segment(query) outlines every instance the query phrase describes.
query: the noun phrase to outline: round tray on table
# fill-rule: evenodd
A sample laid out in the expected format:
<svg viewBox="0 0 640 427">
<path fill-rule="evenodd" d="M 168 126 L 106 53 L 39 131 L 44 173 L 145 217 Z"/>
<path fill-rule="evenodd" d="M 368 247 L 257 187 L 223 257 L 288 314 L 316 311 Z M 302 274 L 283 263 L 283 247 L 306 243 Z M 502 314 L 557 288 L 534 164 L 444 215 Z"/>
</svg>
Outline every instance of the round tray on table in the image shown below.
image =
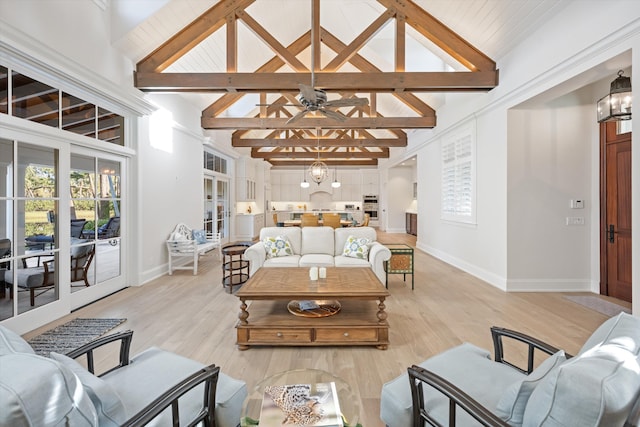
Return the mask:
<svg viewBox="0 0 640 427">
<path fill-rule="evenodd" d="M 287 308 L 293 315 L 304 317 L 328 317 L 337 314 L 341 308 L 341 304 L 336 300 L 323 300 L 303 301 L 293 300 L 288 303 Z"/>
</svg>

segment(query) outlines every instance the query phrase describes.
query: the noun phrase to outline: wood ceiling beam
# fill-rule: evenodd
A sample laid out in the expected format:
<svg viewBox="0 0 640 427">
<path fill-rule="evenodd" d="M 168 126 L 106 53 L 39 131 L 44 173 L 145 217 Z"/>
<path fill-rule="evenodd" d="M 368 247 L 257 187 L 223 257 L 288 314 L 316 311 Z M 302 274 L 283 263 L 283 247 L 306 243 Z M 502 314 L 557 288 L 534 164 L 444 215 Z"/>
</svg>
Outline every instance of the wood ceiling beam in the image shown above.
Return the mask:
<svg viewBox="0 0 640 427">
<path fill-rule="evenodd" d="M 265 138 L 237 138 L 232 135 L 232 147 L 239 147 L 316 147 L 318 143 L 316 139 L 306 138 L 291 138 L 287 139 Z M 404 139 L 400 138 L 396 139 L 392 138 L 364 138 L 360 139 L 344 138 L 322 139 L 320 144 L 324 146 L 343 147 L 405 147 L 407 144 L 406 136 Z"/>
<path fill-rule="evenodd" d="M 393 95 L 410 108 L 417 113 L 423 116 L 435 116 L 435 110 L 428 105 L 412 93 L 404 92 L 394 92 Z M 376 66 L 360 55 L 354 55 L 349 62 L 362 72 L 382 72 Z M 347 46 L 339 39 L 331 33 L 323 29 L 322 32 L 322 37 L 323 41 L 328 47 L 336 52 L 338 52 Z"/>
<path fill-rule="evenodd" d="M 406 17 L 401 14 L 397 14 L 395 23 L 396 25 L 394 53 L 395 67 L 396 72 L 405 72 L 406 52 Z"/>
<path fill-rule="evenodd" d="M 286 151 L 272 152 L 262 151 L 258 148 L 252 148 L 251 153 L 251 158 L 274 159 L 317 159 L 318 155 L 317 151 L 306 152 L 290 151 Z M 325 161 L 328 159 L 369 159 L 388 158 L 389 156 L 388 147 L 386 151 L 372 152 L 355 151 L 349 152 L 334 152 L 320 151 L 320 160 Z"/>
<path fill-rule="evenodd" d="M 316 87 L 330 91 L 373 92 L 419 92 L 488 91 L 497 86 L 498 71 L 480 71 L 476 72 L 355 72 L 315 73 Z M 309 84 L 312 74 L 307 72 L 292 73 L 157 73 L 135 72 L 135 87 L 146 92 L 243 92 L 247 93 L 262 92 L 274 93 L 299 91 L 299 84 Z"/>
<path fill-rule="evenodd" d="M 384 28 L 389 21 L 393 19 L 395 13 L 390 9 L 388 9 L 361 33 L 344 49 L 332 60 L 323 68 L 323 71 L 329 72 L 333 72 L 337 70 L 346 63 L 370 40 L 380 31 Z"/>
<path fill-rule="evenodd" d="M 378 0 L 378 2 L 388 8 L 390 8 L 406 17 L 406 22 L 419 32 L 422 35 L 434 43 L 449 55 L 471 71 L 492 70 L 496 70 L 496 63 L 460 36 L 430 14 L 410 0 Z"/>
<path fill-rule="evenodd" d="M 354 160 L 348 159 L 344 160 L 327 160 L 323 162 L 329 166 L 342 166 L 346 167 L 361 166 L 378 166 L 378 160 L 374 159 L 369 160 L 361 159 Z M 270 163 L 275 167 L 298 166 L 303 166 L 301 167 L 309 166 L 309 161 L 293 160 L 277 160 L 271 159 L 266 161 Z"/>
<path fill-rule="evenodd" d="M 203 111 L 203 116 L 209 116 L 214 117 L 223 112 L 245 95 L 242 93 L 227 93 L 213 103 Z M 297 55 L 310 45 L 310 32 L 306 32 L 287 47 L 287 48 L 292 54 Z M 254 73 L 272 73 L 284 66 L 284 62 L 279 57 L 275 56 L 257 69 Z"/>
<path fill-rule="evenodd" d="M 146 57 L 137 63 L 137 71 L 160 72 L 164 70 L 186 53 L 219 29 L 226 23 L 227 16 L 245 8 L 255 2 L 255 0 L 222 0 L 201 15 L 181 30 Z"/>
<path fill-rule="evenodd" d="M 239 19 L 243 20 L 250 30 L 266 44 L 276 55 L 293 69 L 299 72 L 308 71 L 308 68 L 290 52 L 271 34 L 247 13 L 243 10 L 238 10 L 236 13 Z"/>
<path fill-rule="evenodd" d="M 237 20 L 235 14 L 231 14 L 226 17 L 226 72 L 237 72 L 237 55 L 238 51 L 237 38 Z"/>
<path fill-rule="evenodd" d="M 423 128 L 433 128 L 436 123 L 435 117 L 376 117 L 348 118 L 343 122 L 322 117 L 303 118 L 291 124 L 287 124 L 288 118 L 221 118 L 201 117 L 201 124 L 204 129 L 282 129 L 309 129 L 313 128 L 334 129 L 350 128 L 369 129 L 399 129 L 410 128 L 414 129 Z"/>
</svg>

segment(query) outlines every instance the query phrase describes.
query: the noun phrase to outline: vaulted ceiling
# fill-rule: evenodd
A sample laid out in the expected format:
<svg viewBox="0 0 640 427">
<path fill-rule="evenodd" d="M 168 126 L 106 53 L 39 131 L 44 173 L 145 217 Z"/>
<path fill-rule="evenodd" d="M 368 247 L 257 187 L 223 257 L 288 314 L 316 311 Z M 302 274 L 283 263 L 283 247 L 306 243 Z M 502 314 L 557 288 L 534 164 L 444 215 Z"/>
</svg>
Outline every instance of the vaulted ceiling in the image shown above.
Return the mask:
<svg viewBox="0 0 640 427">
<path fill-rule="evenodd" d="M 406 129 L 429 128 L 437 126 L 436 111 L 430 104 L 438 93 L 456 91 L 489 91 L 499 83 L 495 62 L 411 0 L 220 0 L 138 61 L 135 76 L 135 86 L 146 92 L 196 94 L 210 100 L 203 108 L 201 122 L 204 129 L 232 129 L 232 146 L 250 148 L 252 157 L 265 159 L 275 166 L 302 165 L 320 157 L 329 165 L 376 165 L 379 158 L 389 157 L 389 148 L 407 145 Z M 366 103 L 359 102 L 354 106 L 331 108 L 327 114 L 312 112 L 301 114 L 300 85 L 312 86 L 326 92 L 329 103 L 352 104 L 353 98 L 366 98 Z M 352 31 L 345 31 L 344 20 Z"/>
</svg>

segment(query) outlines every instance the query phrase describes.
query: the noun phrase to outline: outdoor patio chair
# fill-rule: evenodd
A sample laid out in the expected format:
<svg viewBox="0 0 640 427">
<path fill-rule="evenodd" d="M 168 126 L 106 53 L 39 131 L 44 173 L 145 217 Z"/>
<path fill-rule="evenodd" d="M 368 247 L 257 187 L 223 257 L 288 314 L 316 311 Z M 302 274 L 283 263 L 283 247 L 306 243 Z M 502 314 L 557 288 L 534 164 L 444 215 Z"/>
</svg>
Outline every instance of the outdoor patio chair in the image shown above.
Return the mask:
<svg viewBox="0 0 640 427">
<path fill-rule="evenodd" d="M 71 219 L 71 233 L 70 233 L 72 238 L 81 238 L 83 230 L 85 226 L 87 221 L 84 219 Z"/>
<path fill-rule="evenodd" d="M 27 262 L 29 258 L 39 257 L 41 255 L 35 255 L 31 257 L 22 258 L 22 268 L 15 270 L 18 288 L 29 291 L 30 295 L 30 305 L 34 306 L 36 297 L 55 287 L 55 260 L 52 259 L 42 262 L 42 264 L 34 267 L 28 267 Z M 85 286 L 90 286 L 88 279 L 88 273 L 90 266 L 95 254 L 95 244 L 80 246 L 73 246 L 71 250 L 71 282 L 83 281 Z M 11 287 L 10 292 L 11 297 L 14 281 L 14 271 L 7 269 L 4 273 L 4 281 Z M 73 239 L 75 244 L 86 242 L 83 240 Z"/>
<path fill-rule="evenodd" d="M 120 236 L 120 216 L 114 216 L 109 219 L 108 222 L 99 227 L 97 231 L 97 239 L 102 240 L 109 239 L 109 243 L 113 246 L 117 245 L 117 240 L 114 238 Z M 96 234 L 95 230 L 84 230 L 82 233 L 82 238 L 87 239 L 92 239 L 96 238 Z"/>
</svg>

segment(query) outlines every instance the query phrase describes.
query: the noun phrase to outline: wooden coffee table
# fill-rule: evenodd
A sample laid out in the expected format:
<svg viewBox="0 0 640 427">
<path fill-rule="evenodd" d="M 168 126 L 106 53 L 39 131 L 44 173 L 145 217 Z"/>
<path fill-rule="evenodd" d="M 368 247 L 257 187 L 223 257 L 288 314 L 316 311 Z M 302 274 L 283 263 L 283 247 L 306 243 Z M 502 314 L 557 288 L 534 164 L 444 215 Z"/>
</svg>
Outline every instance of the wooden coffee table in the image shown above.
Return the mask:
<svg viewBox="0 0 640 427">
<path fill-rule="evenodd" d="M 389 343 L 389 328 L 384 302 L 389 293 L 370 268 L 327 268 L 327 278 L 314 281 L 309 280 L 309 268 L 290 268 L 262 267 L 236 293 L 241 302 L 239 318 L 237 325 L 237 345 L 240 350 L 245 350 L 254 345 L 287 346 L 369 345 L 385 350 Z M 287 307 L 291 300 L 337 300 L 342 307 L 336 314 L 325 317 L 306 317 L 293 315 Z M 248 300 L 252 301 L 250 306 L 246 305 Z"/>
</svg>

